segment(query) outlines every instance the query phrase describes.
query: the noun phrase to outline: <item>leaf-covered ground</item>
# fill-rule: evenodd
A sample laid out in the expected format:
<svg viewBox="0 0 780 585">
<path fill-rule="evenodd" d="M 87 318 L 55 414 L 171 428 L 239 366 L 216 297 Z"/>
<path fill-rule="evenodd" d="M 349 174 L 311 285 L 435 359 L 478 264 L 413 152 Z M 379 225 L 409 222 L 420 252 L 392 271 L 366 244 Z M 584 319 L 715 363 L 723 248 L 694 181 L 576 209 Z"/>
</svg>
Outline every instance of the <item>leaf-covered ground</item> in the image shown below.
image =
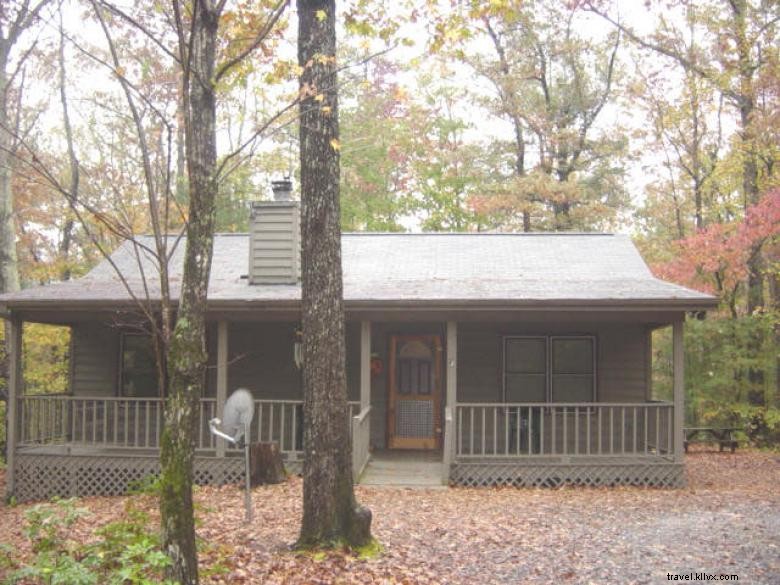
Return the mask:
<svg viewBox="0 0 780 585">
<path fill-rule="evenodd" d="M 203 580 L 212 583 L 586 583 L 667 583 L 667 573 L 738 574 L 740 583 L 780 583 L 780 455 L 742 451 L 736 454 L 696 453 L 688 456 L 689 487 L 683 490 L 621 489 L 471 489 L 417 490 L 359 487 L 358 498 L 374 512 L 374 533 L 384 547 L 383 554 L 366 561 L 341 553 L 309 556 L 292 553 L 288 547 L 295 540 L 300 516 L 301 480 L 296 477 L 281 485 L 254 489 L 255 520 L 250 526 L 244 525 L 242 493 L 235 487 L 199 489 L 199 535 L 212 544 L 202 556 L 203 565 L 223 564 L 226 571 Z M 86 498 L 82 503 L 92 511 L 89 520 L 80 522 L 73 537 L 88 540 L 95 526 L 117 518 L 123 508 L 124 498 Z M 0 540 L 24 551 L 22 530 L 25 506 L 0 507 Z M 143 505 L 154 510 L 154 499 L 145 495 Z"/>
</svg>

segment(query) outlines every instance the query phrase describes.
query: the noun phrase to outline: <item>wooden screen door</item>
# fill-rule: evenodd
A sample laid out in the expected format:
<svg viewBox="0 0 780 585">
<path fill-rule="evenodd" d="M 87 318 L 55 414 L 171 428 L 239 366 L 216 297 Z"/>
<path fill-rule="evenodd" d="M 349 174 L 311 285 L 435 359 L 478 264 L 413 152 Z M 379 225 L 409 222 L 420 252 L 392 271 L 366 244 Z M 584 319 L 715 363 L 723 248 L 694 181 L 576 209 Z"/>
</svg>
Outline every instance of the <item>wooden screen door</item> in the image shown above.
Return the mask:
<svg viewBox="0 0 780 585">
<path fill-rule="evenodd" d="M 388 440 L 389 448 L 406 449 L 437 449 L 441 447 L 441 435 L 442 347 L 440 335 L 397 335 L 390 338 L 388 417 Z"/>
</svg>

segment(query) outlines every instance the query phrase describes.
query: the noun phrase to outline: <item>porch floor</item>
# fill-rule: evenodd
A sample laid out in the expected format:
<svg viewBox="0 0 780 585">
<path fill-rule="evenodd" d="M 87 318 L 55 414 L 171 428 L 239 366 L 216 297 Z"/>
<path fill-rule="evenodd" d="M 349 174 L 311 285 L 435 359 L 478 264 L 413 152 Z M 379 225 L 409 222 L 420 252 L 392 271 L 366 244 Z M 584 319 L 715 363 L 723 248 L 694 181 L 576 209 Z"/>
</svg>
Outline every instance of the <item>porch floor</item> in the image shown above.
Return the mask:
<svg viewBox="0 0 780 585">
<path fill-rule="evenodd" d="M 425 488 L 445 488 L 442 478 L 443 471 L 441 451 L 385 450 L 372 452 L 371 457 L 358 482 L 363 485 L 394 487 Z"/>
</svg>

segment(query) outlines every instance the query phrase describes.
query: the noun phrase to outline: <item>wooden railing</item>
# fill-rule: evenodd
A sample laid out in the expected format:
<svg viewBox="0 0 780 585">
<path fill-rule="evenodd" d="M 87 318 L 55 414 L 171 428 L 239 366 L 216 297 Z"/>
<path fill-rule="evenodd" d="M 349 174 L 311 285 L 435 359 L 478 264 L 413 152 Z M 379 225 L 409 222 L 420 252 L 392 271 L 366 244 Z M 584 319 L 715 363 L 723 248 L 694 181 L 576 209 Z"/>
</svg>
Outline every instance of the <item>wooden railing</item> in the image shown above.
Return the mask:
<svg viewBox="0 0 780 585">
<path fill-rule="evenodd" d="M 33 446 L 63 444 L 118 449 L 159 449 L 163 425 L 163 401 L 159 398 L 103 397 L 81 397 L 65 395 L 30 395 L 19 398 L 19 446 Z M 251 441 L 277 442 L 282 453 L 292 455 L 302 452 L 302 400 L 255 400 L 255 415 L 250 429 Z M 200 401 L 196 434 L 196 450 L 216 450 L 216 438 L 210 433 L 209 422 L 217 413 L 216 398 L 205 398 Z M 359 408 L 359 402 L 349 402 L 350 421 Z"/>
<path fill-rule="evenodd" d="M 456 410 L 454 455 L 458 458 L 493 458 L 583 456 L 613 457 L 642 455 L 671 458 L 673 454 L 673 404 L 664 402 L 642 403 L 500 403 L 484 404 L 478 403 L 458 404 Z"/>
<path fill-rule="evenodd" d="M 361 409 L 360 413 L 352 418 L 351 432 L 352 444 L 352 456 L 353 478 L 356 483 L 365 468 L 370 456 L 369 452 L 370 434 L 370 417 L 371 405 Z"/>
</svg>

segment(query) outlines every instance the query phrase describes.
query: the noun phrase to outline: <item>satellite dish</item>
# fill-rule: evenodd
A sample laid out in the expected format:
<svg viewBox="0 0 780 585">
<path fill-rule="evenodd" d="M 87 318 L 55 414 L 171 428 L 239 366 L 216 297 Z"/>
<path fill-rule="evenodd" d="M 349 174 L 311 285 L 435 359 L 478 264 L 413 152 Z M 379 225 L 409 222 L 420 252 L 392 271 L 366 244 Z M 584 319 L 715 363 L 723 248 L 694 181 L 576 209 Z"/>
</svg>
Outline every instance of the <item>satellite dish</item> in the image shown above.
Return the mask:
<svg viewBox="0 0 780 585">
<path fill-rule="evenodd" d="M 234 444 L 238 444 L 245 435 L 244 445 L 245 475 L 245 494 L 246 522 L 250 521 L 252 516 L 250 486 L 251 488 L 250 473 L 250 459 L 249 432 L 254 413 L 254 400 L 252 394 L 247 389 L 236 389 L 224 404 L 223 415 L 223 421 L 217 418 L 213 418 L 209 422 L 210 431 L 214 435 L 222 438 Z M 222 430 L 218 428 L 221 424 Z"/>
<path fill-rule="evenodd" d="M 248 429 L 254 414 L 254 399 L 252 395 L 248 390 L 241 388 L 232 393 L 225 403 L 223 411 L 222 430 L 227 434 L 233 437 L 235 443 L 239 443 L 245 433 L 245 429 Z"/>
</svg>

